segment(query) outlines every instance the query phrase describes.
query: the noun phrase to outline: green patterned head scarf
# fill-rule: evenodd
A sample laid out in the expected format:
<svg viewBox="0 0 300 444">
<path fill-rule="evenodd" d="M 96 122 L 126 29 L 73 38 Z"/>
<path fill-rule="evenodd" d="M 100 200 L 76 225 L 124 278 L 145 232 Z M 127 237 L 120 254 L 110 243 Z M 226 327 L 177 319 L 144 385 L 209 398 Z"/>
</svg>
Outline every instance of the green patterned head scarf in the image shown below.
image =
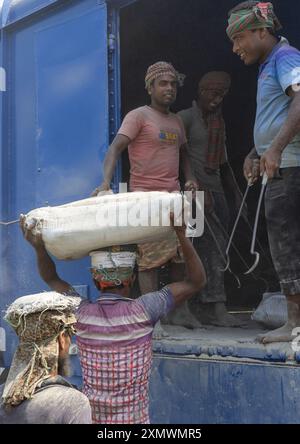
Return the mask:
<svg viewBox="0 0 300 444">
<path fill-rule="evenodd" d="M 274 12 L 273 4 L 269 2 L 263 3 L 258 2 L 258 3 L 250 8 L 241 9 L 231 13 L 228 21 L 227 34 L 230 39 L 237 33 L 247 30 L 252 30 L 266 28 L 270 28 L 275 31 L 279 31 L 282 27 L 279 21 Z"/>
</svg>

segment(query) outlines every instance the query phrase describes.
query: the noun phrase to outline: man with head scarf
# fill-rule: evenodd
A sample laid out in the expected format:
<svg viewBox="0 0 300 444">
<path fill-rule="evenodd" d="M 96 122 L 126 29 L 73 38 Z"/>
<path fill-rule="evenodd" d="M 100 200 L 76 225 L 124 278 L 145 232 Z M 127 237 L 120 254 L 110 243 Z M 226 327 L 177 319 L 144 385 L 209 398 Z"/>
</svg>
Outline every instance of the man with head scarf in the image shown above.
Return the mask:
<svg viewBox="0 0 300 444">
<path fill-rule="evenodd" d="M 93 422 L 103 424 L 122 424 L 149 423 L 149 397 L 148 388 L 152 362 L 152 337 L 154 326 L 161 317 L 165 315 L 176 306 L 188 299 L 205 285 L 205 272 L 201 262 L 189 239 L 185 235 L 185 226 L 174 226 L 174 230 L 181 246 L 187 269 L 188 277 L 183 281 L 170 284 L 159 291 L 147 293 L 134 300 L 129 297 L 135 277 L 136 252 L 128 250 L 128 246 L 111 248 L 91 253 L 91 271 L 93 280 L 100 293 L 96 303 L 82 302 L 77 313 L 77 338 L 83 377 L 83 391 L 90 400 Z M 25 238 L 35 247 L 40 275 L 52 290 L 69 295 L 75 294 L 70 284 L 60 279 L 56 271 L 55 265 L 45 249 L 41 236 L 35 235 L 29 230 L 22 224 Z"/>
<path fill-rule="evenodd" d="M 226 142 L 225 125 L 222 113 L 222 103 L 230 88 L 231 80 L 229 73 L 218 71 L 213 71 L 205 74 L 200 80 L 198 85 L 197 98 L 193 103 L 191 108 L 182 111 L 178 113 L 182 120 L 186 131 L 188 155 L 196 178 L 198 182 L 200 189 L 205 191 L 206 201 L 205 227 L 203 237 L 195 239 L 195 248 L 201 255 L 207 275 L 207 285 L 200 295 L 194 297 L 188 304 L 193 307 L 192 311 L 201 323 L 227 327 L 240 325 L 239 320 L 228 313 L 225 306 L 226 298 L 224 286 L 224 259 L 227 239 L 226 232 L 229 227 L 229 211 L 224 192 L 224 186 L 229 191 L 234 203 L 235 214 L 241 203 L 241 194 L 228 161 L 226 151 Z M 183 309 L 179 309 L 168 319 L 171 323 L 182 324 Z M 191 318 L 191 326 L 193 322 L 189 312 L 189 307 L 185 306 L 184 318 Z M 223 252 L 223 257 L 220 253 L 220 248 Z"/>
<path fill-rule="evenodd" d="M 170 112 L 170 107 L 176 100 L 178 86 L 182 86 L 184 76 L 178 73 L 170 63 L 161 61 L 156 63 L 148 68 L 145 78 L 145 87 L 151 99 L 151 104 L 133 110 L 126 115 L 116 137 L 110 146 L 104 161 L 103 183 L 95 190 L 94 195 L 101 191 L 109 189 L 117 161 L 122 152 L 128 147 L 130 166 L 130 191 L 165 191 L 172 192 L 180 190 L 179 177 L 179 164 L 182 168 L 185 178 L 185 190 L 197 190 L 197 184 L 192 172 L 186 152 L 186 140 L 183 126 L 179 117 Z M 157 290 L 159 285 L 159 267 L 170 263 L 172 280 L 184 273 L 176 236 L 173 234 L 162 242 L 139 245 L 137 259 L 139 271 L 139 286 L 142 294 Z"/>
<path fill-rule="evenodd" d="M 50 292 L 18 298 L 7 310 L 5 319 L 13 327 L 19 338 L 19 344 L 14 356 L 5 385 L 0 387 L 1 400 L 0 407 L 0 424 L 68 424 L 91 423 L 91 410 L 88 398 L 70 384 L 63 376 L 68 376 L 68 354 L 72 336 L 75 331 L 74 327 L 76 320 L 74 313 L 79 304 L 80 299 L 76 297 L 65 297 L 55 292 Z"/>
<path fill-rule="evenodd" d="M 288 322 L 282 327 L 259 337 L 263 343 L 282 342 L 292 341 L 294 328 L 300 327 L 300 228 L 299 224 L 300 186 L 300 51 L 290 46 L 285 38 L 276 36 L 281 27 L 271 2 L 264 3 L 255 1 L 248 1 L 240 4 L 229 12 L 227 34 L 233 44 L 233 52 L 239 56 L 245 65 L 259 64 L 256 119 L 254 130 L 255 147 L 245 159 L 244 172 L 246 179 L 258 180 L 259 172 L 254 170 L 255 162 L 260 158 L 260 174 L 267 173 L 268 180 L 265 198 L 265 211 L 271 252 L 275 268 L 279 278 L 282 292 L 287 296 Z"/>
</svg>

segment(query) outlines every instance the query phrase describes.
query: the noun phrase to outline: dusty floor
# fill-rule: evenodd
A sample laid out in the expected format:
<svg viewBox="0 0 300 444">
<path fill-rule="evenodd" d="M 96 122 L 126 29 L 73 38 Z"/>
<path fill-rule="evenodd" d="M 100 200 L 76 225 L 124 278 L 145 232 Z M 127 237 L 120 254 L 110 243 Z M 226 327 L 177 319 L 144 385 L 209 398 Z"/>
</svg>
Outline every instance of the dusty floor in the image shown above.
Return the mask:
<svg viewBox="0 0 300 444">
<path fill-rule="evenodd" d="M 154 351 L 160 353 L 201 355 L 231 357 L 276 361 L 278 362 L 295 361 L 295 351 L 292 350 L 291 343 L 276 343 L 265 345 L 259 343 L 256 339 L 258 334 L 268 331 L 268 329 L 264 329 L 261 325 L 250 319 L 250 315 L 245 315 L 243 319 L 247 322 L 243 328 L 227 328 L 211 326 L 205 326 L 202 328 L 192 330 L 180 326 L 164 325 L 164 329 L 170 336 L 160 340 L 154 340 Z"/>
</svg>

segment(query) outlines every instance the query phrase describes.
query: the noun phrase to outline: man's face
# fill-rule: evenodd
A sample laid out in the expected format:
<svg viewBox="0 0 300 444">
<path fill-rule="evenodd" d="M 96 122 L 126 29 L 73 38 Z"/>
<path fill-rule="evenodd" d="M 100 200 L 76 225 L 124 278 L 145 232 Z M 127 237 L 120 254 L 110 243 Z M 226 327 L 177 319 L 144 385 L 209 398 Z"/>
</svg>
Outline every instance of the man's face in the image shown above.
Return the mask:
<svg viewBox="0 0 300 444">
<path fill-rule="evenodd" d="M 244 63 L 244 64 L 248 66 L 253 64 L 258 63 L 264 54 L 264 38 L 267 31 L 264 29 L 253 30 L 247 30 L 235 34 L 232 39 L 233 47 L 233 52 L 239 56 Z"/>
<path fill-rule="evenodd" d="M 201 103 L 201 106 L 204 111 L 210 112 L 214 112 L 222 103 L 224 99 L 224 98 L 228 92 L 228 90 L 215 88 L 205 89 L 199 88 L 198 93 L 198 97 Z"/>
<path fill-rule="evenodd" d="M 174 76 L 168 75 L 164 75 L 154 80 L 153 84 L 150 87 L 149 92 L 151 96 L 152 101 L 153 101 L 160 105 L 167 106 L 171 106 L 175 102 L 177 95 L 177 81 Z"/>
</svg>

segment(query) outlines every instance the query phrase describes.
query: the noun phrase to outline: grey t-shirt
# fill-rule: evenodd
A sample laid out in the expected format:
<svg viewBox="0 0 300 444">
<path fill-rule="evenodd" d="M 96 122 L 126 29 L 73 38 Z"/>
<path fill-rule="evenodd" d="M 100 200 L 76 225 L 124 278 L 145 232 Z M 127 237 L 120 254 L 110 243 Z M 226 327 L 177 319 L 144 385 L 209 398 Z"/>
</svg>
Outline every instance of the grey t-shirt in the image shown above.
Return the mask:
<svg viewBox="0 0 300 444">
<path fill-rule="evenodd" d="M 188 153 L 195 176 L 206 189 L 216 192 L 224 192 L 221 181 L 220 172 L 219 170 L 213 171 L 210 175 L 205 171 L 207 147 L 208 143 L 208 129 L 203 119 L 201 111 L 195 100 L 191 108 L 177 112 L 183 122 L 186 133 L 188 144 Z"/>
<path fill-rule="evenodd" d="M 61 377 L 48 379 L 45 385 L 37 390 L 32 399 L 24 401 L 19 405 L 14 407 L 4 408 L 2 401 L 0 403 L 0 424 L 91 424 L 91 408 L 87 397 L 79 391 L 71 386 L 65 379 Z M 2 399 L 4 385 L 0 385 L 0 399 Z"/>
</svg>

